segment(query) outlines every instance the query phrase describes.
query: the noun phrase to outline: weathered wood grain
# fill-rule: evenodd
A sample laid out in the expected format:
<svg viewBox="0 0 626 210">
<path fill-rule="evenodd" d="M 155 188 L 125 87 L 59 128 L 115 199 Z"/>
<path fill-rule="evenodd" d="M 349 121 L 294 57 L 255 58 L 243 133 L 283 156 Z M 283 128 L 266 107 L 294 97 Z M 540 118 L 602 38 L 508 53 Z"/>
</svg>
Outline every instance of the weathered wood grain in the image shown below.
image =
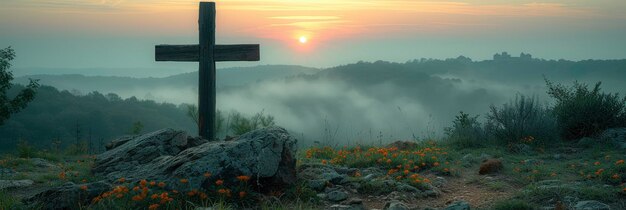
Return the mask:
<svg viewBox="0 0 626 210">
<path fill-rule="evenodd" d="M 260 61 L 260 46 L 257 44 L 238 44 L 236 45 L 216 45 L 214 51 L 214 60 L 218 62 L 223 61 Z M 155 48 L 155 60 L 159 61 L 195 62 L 199 61 L 199 45 L 157 45 Z"/>
</svg>

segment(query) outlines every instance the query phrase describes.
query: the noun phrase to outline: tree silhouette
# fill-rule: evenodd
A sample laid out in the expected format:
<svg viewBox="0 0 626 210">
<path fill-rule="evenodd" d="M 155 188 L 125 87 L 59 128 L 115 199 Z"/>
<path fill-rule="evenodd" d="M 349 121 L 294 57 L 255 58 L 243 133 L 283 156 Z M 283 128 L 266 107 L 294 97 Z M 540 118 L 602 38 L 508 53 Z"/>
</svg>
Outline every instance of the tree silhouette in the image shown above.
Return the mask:
<svg viewBox="0 0 626 210">
<path fill-rule="evenodd" d="M 4 49 L 0 49 L 0 125 L 9 118 L 11 114 L 14 114 L 25 108 L 28 103 L 33 100 L 37 89 L 39 85 L 36 80 L 30 80 L 30 84 L 26 88 L 22 90 L 15 96 L 11 100 L 7 92 L 11 88 L 12 84 L 10 83 L 13 78 L 12 73 L 8 69 L 12 66 L 9 62 L 15 58 L 15 52 L 10 46 Z"/>
</svg>

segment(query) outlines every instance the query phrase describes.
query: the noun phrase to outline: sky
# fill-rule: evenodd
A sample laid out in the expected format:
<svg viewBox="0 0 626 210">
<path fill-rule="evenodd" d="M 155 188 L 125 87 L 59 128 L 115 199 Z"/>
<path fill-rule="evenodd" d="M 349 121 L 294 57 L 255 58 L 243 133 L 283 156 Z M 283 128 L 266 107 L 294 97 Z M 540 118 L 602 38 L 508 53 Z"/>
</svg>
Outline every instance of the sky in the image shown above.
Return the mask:
<svg viewBox="0 0 626 210">
<path fill-rule="evenodd" d="M 218 44 L 261 44 L 261 62 L 231 62 L 219 63 L 217 68 L 272 64 L 290 64 L 324 68 L 361 61 L 382 60 L 400 62 L 422 58 L 448 58 L 463 55 L 476 60 L 490 59 L 494 53 L 505 51 L 515 55 L 523 51 L 539 58 L 580 60 L 587 59 L 626 59 L 626 0 L 452 0 L 446 1 L 392 0 L 217 0 L 217 25 L 216 40 Z M 13 62 L 15 74 L 20 75 L 20 69 L 45 68 L 48 74 L 79 73 L 90 75 L 159 76 L 197 70 L 197 63 L 154 62 L 154 44 L 195 44 L 198 40 L 198 1 L 192 0 L 0 0 L 0 47 L 13 46 L 18 56 Z"/>
</svg>

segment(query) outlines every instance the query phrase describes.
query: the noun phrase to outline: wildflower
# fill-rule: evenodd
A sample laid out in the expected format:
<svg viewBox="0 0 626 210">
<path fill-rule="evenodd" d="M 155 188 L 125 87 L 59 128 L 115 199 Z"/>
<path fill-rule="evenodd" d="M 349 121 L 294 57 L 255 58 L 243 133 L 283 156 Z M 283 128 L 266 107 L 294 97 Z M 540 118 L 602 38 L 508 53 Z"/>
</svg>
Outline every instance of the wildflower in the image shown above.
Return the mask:
<svg viewBox="0 0 626 210">
<path fill-rule="evenodd" d="M 621 177 L 617 174 L 614 174 L 612 177 L 612 179 L 618 179 Z"/>
<path fill-rule="evenodd" d="M 158 185 L 158 187 L 162 188 L 165 187 L 166 184 L 163 182 L 159 182 Z"/>
<path fill-rule="evenodd" d="M 558 175 L 554 172 L 553 171 L 550 175 L 553 177 Z"/>
<path fill-rule="evenodd" d="M 81 190 L 86 191 L 88 189 L 87 185 L 81 185 L 80 188 Z"/>
<path fill-rule="evenodd" d="M 404 170 L 404 172 L 403 170 L 404 174 L 408 174 L 409 172 L 409 170 Z"/>
<path fill-rule="evenodd" d="M 387 162 L 389 164 L 393 161 L 391 159 L 387 159 L 386 163 Z"/>
<path fill-rule="evenodd" d="M 597 161 L 593 163 L 595 164 L 593 165 L 597 165 L 595 166 L 602 164 L 598 161 Z"/>
<path fill-rule="evenodd" d="M 151 181 L 149 184 L 151 185 L 149 186 L 155 186 L 156 184 L 156 182 L 155 181 Z"/>
<path fill-rule="evenodd" d="M 432 164 L 434 165 L 432 166 L 436 167 L 440 165 L 439 162 L 436 162 Z"/>
<path fill-rule="evenodd" d="M 361 177 L 361 173 L 358 171 L 356 171 L 354 175 L 356 177 Z"/>
<path fill-rule="evenodd" d="M 82 179 L 81 182 L 86 183 L 88 181 L 86 179 Z"/>
<path fill-rule="evenodd" d="M 324 159 L 320 162 L 325 165 L 327 164 L 327 160 Z"/>
<path fill-rule="evenodd" d="M 619 165 L 624 164 L 625 161 L 622 159 L 617 161 L 616 161 L 615 165 Z"/>
<path fill-rule="evenodd" d="M 227 191 L 224 189 L 219 189 L 218 192 L 220 194 L 225 194 Z"/>
<path fill-rule="evenodd" d="M 159 208 L 159 204 L 151 204 L 148 209 L 151 210 L 155 210 Z"/>
<path fill-rule="evenodd" d="M 212 174 L 208 172 L 206 172 L 202 175 L 207 178 L 211 176 Z"/>
<path fill-rule="evenodd" d="M 188 183 L 189 182 L 188 179 L 180 179 L 180 182 L 184 184 Z"/>
<path fill-rule="evenodd" d="M 118 181 L 118 182 L 123 183 L 127 180 L 126 179 L 122 177 L 123 178 L 119 178 Z"/>
<path fill-rule="evenodd" d="M 148 183 L 147 180 L 143 179 L 140 181 L 140 185 L 143 187 L 145 187 L 147 184 Z"/>
<path fill-rule="evenodd" d="M 401 176 L 398 176 L 397 175 L 396 180 L 400 180 L 404 177 Z"/>
<path fill-rule="evenodd" d="M 202 200 L 206 200 L 208 198 L 207 194 L 206 194 L 202 192 L 200 193 L 200 197 Z"/>
<path fill-rule="evenodd" d="M 159 195 L 157 194 L 153 194 L 152 196 L 151 194 L 151 199 L 153 199 L 154 200 L 159 198 Z"/>
<path fill-rule="evenodd" d="M 249 176 L 241 175 L 243 176 L 238 176 L 237 179 L 242 182 L 247 182 L 250 178 L 250 176 Z"/>
<path fill-rule="evenodd" d="M 122 193 L 116 195 L 117 198 L 121 198 L 124 197 L 124 194 L 120 194 Z"/>
<path fill-rule="evenodd" d="M 239 196 L 240 198 L 244 198 L 245 197 L 247 193 L 245 191 L 241 191 L 240 193 L 239 191 Z"/>
<path fill-rule="evenodd" d="M 196 195 L 196 194 L 195 190 L 191 190 L 193 191 L 190 191 L 186 194 L 190 197 L 192 197 Z"/>
<path fill-rule="evenodd" d="M 595 173 L 597 175 L 599 175 L 603 173 L 604 171 L 604 169 L 600 168 L 602 169 L 598 169 Z"/>
<path fill-rule="evenodd" d="M 135 186 L 135 188 L 134 186 L 132 190 L 135 191 L 139 191 L 140 190 L 139 186 Z"/>
<path fill-rule="evenodd" d="M 218 186 L 219 186 L 223 184 L 223 180 L 218 180 L 214 183 Z"/>
<path fill-rule="evenodd" d="M 59 178 L 61 179 L 65 179 L 66 177 L 66 173 L 63 171 L 59 173 Z"/>
<path fill-rule="evenodd" d="M 448 168 L 444 168 L 443 171 L 445 172 L 449 172 L 449 169 Z"/>
<path fill-rule="evenodd" d="M 140 195 L 136 195 L 132 197 L 132 200 L 135 201 L 140 201 L 144 199 L 145 198 Z"/>
</svg>

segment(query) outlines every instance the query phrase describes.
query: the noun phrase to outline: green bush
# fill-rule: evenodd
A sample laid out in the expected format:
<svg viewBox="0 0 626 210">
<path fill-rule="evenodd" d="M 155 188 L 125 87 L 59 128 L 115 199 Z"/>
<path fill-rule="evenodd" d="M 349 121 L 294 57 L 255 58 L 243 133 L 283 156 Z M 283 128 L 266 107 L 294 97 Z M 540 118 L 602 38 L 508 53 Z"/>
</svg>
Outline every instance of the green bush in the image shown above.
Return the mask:
<svg viewBox="0 0 626 210">
<path fill-rule="evenodd" d="M 548 94 L 557 101 L 553 109 L 557 119 L 559 129 L 563 138 L 567 140 L 572 140 L 595 135 L 608 128 L 618 127 L 626 125 L 626 97 L 621 99 L 617 93 L 611 94 L 603 93 L 600 88 L 601 82 L 596 83 L 593 89 L 590 90 L 586 84 L 575 82 L 572 87 L 566 87 L 560 84 L 555 84 L 546 79 L 548 90 Z"/>
<path fill-rule="evenodd" d="M 493 208 L 495 210 L 530 210 L 539 209 L 534 206 L 530 204 L 527 202 L 520 200 L 513 199 L 511 200 L 505 200 L 497 202 L 496 203 Z"/>
<path fill-rule="evenodd" d="M 17 145 L 16 152 L 17 150 L 18 157 L 23 158 L 33 158 L 37 156 L 37 149 L 35 148 L 26 141 L 27 140 L 20 139 Z"/>
<path fill-rule="evenodd" d="M 449 144 L 453 146 L 457 146 L 462 148 L 483 146 L 485 142 L 485 134 L 483 129 L 480 124 L 477 120 L 478 116 L 471 117 L 470 115 L 461 111 L 455 118 L 451 127 L 446 127 L 444 131 L 446 135 L 446 140 Z"/>
<path fill-rule="evenodd" d="M 488 116 L 488 121 L 486 128 L 489 134 L 496 138 L 496 140 L 502 143 L 507 144 L 525 143 L 530 144 L 540 144 L 554 141 L 559 136 L 554 134 L 556 127 L 556 121 L 553 115 L 548 108 L 540 105 L 535 97 L 526 97 L 523 95 L 517 95 L 515 100 L 504 104 L 501 107 L 491 106 Z"/>
</svg>

